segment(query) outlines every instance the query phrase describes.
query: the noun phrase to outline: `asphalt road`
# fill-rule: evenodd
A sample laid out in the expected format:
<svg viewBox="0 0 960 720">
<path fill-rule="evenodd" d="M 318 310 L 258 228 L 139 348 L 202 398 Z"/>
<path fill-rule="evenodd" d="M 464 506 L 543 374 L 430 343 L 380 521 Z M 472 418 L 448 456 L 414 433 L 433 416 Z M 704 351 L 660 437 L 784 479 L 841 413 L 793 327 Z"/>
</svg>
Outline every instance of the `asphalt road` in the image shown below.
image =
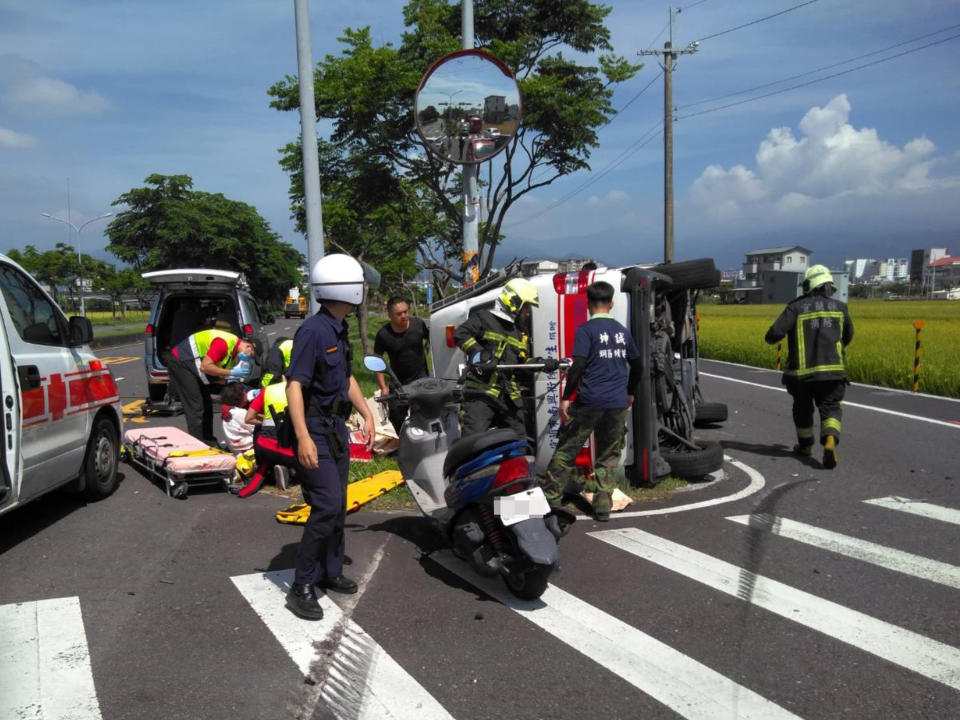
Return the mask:
<svg viewBox="0 0 960 720">
<path fill-rule="evenodd" d="M 499 586 L 458 568 L 416 515 L 358 512 L 349 517 L 350 574 L 361 580 L 361 594 L 327 599 L 328 618 L 316 625 L 298 621 L 281 606 L 300 531 L 272 519 L 284 500 L 262 493 L 243 501 L 219 491 L 195 492 L 176 502 L 127 465 L 119 491 L 107 501 L 86 505 L 56 495 L 0 518 L 0 613 L 33 609 L 40 653 L 70 626 L 75 636 L 67 675 L 73 683 L 27 677 L 45 692 L 72 698 L 64 717 L 130 719 L 310 717 L 477 718 L 948 718 L 960 716 L 960 441 L 960 402 L 856 386 L 849 387 L 837 470 L 793 458 L 789 400 L 772 372 L 704 361 L 702 384 L 706 400 L 729 403 L 729 421 L 701 435 L 722 441 L 728 456 L 723 480 L 676 494 L 670 501 L 634 509 L 604 525 L 581 519 L 561 545 L 562 567 L 541 603 L 511 601 Z M 140 345 L 105 349 L 129 409 L 145 394 Z M 20 671 L 16 645 L 0 636 L 0 718 L 4 718 L 4 679 Z M 286 334 L 296 321 L 278 321 L 275 332 Z M 92 682 L 79 677 L 86 657 Z"/>
</svg>

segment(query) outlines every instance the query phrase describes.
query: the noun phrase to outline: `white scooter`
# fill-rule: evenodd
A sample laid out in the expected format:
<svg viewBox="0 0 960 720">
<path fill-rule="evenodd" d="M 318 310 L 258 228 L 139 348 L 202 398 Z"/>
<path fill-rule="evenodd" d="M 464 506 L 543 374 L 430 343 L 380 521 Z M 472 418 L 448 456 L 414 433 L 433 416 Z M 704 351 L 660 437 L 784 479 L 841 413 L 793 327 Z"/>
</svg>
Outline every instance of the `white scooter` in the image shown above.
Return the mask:
<svg viewBox="0 0 960 720">
<path fill-rule="evenodd" d="M 458 403 L 481 392 L 466 388 L 462 381 L 426 377 L 397 387 L 393 395 L 410 407 L 409 415 L 399 432 L 398 462 L 405 481 L 422 513 L 434 523 L 458 556 L 469 562 L 478 573 L 490 576 L 500 574 L 511 593 L 522 599 L 536 599 L 543 593 L 558 562 L 557 542 L 576 518 L 565 510 L 551 509 L 535 477 L 535 457 L 527 439 L 506 428 L 460 438 Z M 372 372 L 390 372 L 381 357 L 366 356 L 363 365 Z M 499 369 L 538 371 L 546 369 L 544 362 L 519 365 L 497 365 Z"/>
</svg>

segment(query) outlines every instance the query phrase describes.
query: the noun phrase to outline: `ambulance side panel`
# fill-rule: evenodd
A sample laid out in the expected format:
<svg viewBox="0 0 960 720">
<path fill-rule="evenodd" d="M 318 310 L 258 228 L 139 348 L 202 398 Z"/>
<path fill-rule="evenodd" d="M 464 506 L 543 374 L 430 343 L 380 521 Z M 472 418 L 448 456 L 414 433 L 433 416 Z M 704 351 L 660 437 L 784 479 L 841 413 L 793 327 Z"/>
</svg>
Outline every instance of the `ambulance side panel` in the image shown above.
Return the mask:
<svg viewBox="0 0 960 720">
<path fill-rule="evenodd" d="M 71 385 L 76 379 L 82 361 L 79 348 L 68 348 L 69 328 L 65 316 L 33 279 L 19 268 L 7 263 L 0 263 L 0 288 L 4 301 L 0 308 L 13 363 L 20 384 L 22 408 L 21 450 L 23 475 L 32 481 L 21 488 L 20 501 L 24 502 L 77 475 L 81 466 L 90 424 L 89 414 L 71 409 L 69 401 Z"/>
</svg>

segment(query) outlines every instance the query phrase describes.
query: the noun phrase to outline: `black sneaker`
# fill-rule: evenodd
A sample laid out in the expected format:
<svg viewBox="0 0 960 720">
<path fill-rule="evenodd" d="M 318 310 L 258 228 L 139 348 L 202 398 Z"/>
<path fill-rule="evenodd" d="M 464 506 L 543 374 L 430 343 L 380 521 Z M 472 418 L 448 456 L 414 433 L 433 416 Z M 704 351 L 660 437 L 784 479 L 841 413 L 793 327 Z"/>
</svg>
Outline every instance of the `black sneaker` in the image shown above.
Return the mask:
<svg viewBox="0 0 960 720">
<path fill-rule="evenodd" d="M 323 581 L 317 583 L 317 586 L 323 589 L 344 594 L 355 594 L 358 590 L 358 584 L 354 581 L 342 575 L 334 578 L 329 578 Z"/>
<path fill-rule="evenodd" d="M 316 594 L 312 585 L 308 584 L 300 584 L 294 583 L 291 588 L 286 597 L 286 607 L 291 610 L 294 614 L 303 619 L 313 621 L 323 619 L 323 611 L 318 602 Z"/>
</svg>

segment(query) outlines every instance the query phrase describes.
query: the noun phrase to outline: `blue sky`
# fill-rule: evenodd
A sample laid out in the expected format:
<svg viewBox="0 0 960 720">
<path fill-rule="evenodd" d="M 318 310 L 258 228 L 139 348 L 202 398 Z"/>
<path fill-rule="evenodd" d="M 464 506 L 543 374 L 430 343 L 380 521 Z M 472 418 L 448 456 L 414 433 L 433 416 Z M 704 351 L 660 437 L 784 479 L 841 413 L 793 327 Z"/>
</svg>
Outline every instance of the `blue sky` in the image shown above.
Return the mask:
<svg viewBox="0 0 960 720">
<path fill-rule="evenodd" d="M 815 260 L 833 265 L 851 257 L 905 257 L 913 247 L 944 247 L 960 255 L 960 37 L 960 4 L 960 0 L 821 0 L 774 18 L 711 38 L 707 37 L 799 4 L 804 0 L 690 0 L 674 21 L 674 47 L 700 39 L 699 53 L 682 57 L 674 74 L 675 138 L 675 258 L 715 257 L 722 268 L 737 267 L 748 249 L 797 243 L 813 249 Z M 298 116 L 269 109 L 266 88 L 297 68 L 292 1 L 226 0 L 144 2 L 140 0 L 0 0 L 0 250 L 68 241 L 67 227 L 40 216 L 45 212 L 66 218 L 69 179 L 71 218 L 76 225 L 111 210 L 110 203 L 152 173 L 191 175 L 196 189 L 220 193 L 255 206 L 282 238 L 305 252 L 306 244 L 289 219 L 286 177 L 277 164 L 279 148 L 297 136 Z M 607 263 L 656 262 L 662 258 L 662 140 L 655 129 L 663 113 L 662 78 L 641 91 L 659 73 L 656 57 L 646 57 L 644 70 L 617 89 L 613 104 L 624 111 L 602 130 L 590 171 L 568 176 L 514 206 L 503 229 L 509 238 L 497 257 L 591 255 Z M 339 51 L 336 38 L 343 28 L 370 25 L 375 42 L 399 41 L 403 0 L 310 1 L 313 58 Z M 617 0 L 608 19 L 615 51 L 633 59 L 642 48 L 663 46 L 668 4 L 659 0 Z M 692 114 L 846 70 L 941 40 L 945 42 L 836 77 L 721 110 Z M 84 251 L 105 258 L 102 220 L 86 227 L 80 240 Z M 701 102 L 759 86 L 764 88 L 711 103 Z M 811 74 L 814 70 L 865 54 L 860 60 Z"/>
</svg>

